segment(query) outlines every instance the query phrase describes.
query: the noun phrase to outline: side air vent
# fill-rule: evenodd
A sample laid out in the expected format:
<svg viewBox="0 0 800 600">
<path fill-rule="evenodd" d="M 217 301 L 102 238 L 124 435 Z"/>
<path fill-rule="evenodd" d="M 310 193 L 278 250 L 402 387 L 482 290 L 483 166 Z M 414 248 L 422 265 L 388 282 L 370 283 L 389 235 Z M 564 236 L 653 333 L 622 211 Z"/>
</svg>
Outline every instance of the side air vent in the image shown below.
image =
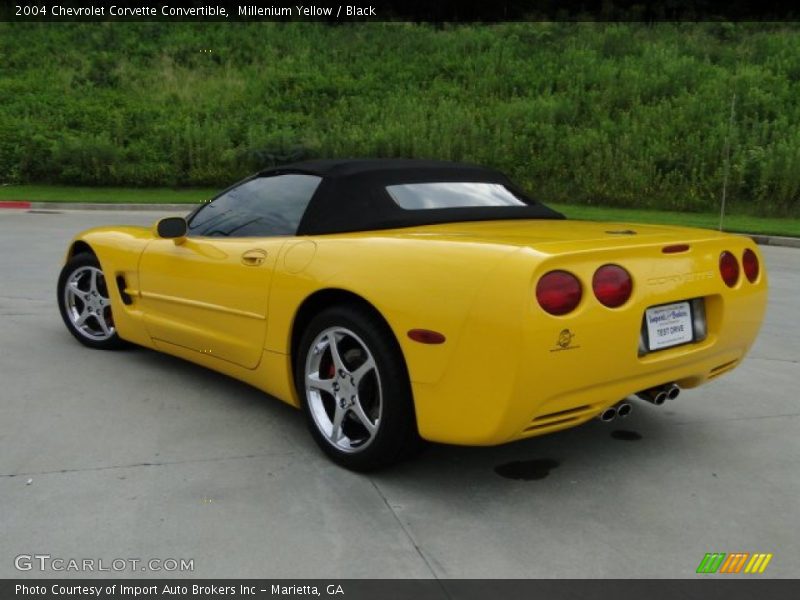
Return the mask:
<svg viewBox="0 0 800 600">
<path fill-rule="evenodd" d="M 123 302 L 126 305 L 130 305 L 134 302 L 132 298 L 126 291 L 127 286 L 124 277 L 121 275 L 116 275 L 116 281 L 117 287 Z"/>
<path fill-rule="evenodd" d="M 719 376 L 726 372 L 730 371 L 738 364 L 739 360 L 734 360 L 722 364 L 715 367 L 709 372 L 708 379 L 711 379 Z"/>
<path fill-rule="evenodd" d="M 547 428 L 579 420 L 588 414 L 592 414 L 597 410 L 588 405 L 584 405 L 577 407 L 552 413 L 537 416 L 533 418 L 531 424 L 523 431 L 529 432 Z"/>
</svg>

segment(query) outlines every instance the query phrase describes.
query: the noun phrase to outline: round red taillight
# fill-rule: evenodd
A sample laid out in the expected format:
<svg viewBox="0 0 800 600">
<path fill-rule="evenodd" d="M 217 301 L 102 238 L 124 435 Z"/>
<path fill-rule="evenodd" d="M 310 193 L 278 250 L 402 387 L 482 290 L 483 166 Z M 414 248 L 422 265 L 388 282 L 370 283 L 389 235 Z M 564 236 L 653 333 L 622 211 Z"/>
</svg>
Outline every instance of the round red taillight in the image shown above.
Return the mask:
<svg viewBox="0 0 800 600">
<path fill-rule="evenodd" d="M 623 268 L 617 265 L 612 264 L 608 264 L 598 268 L 593 277 L 592 284 L 593 290 L 598 300 L 604 305 L 611 308 L 615 308 L 621 306 L 630 298 L 632 291 L 632 280 L 628 272 Z"/>
<path fill-rule="evenodd" d="M 569 313 L 577 307 L 582 297 L 582 290 L 580 282 L 575 276 L 565 271 L 557 270 L 546 273 L 538 282 L 536 289 L 536 297 L 541 307 L 547 312 L 553 315 L 563 315 Z"/>
<path fill-rule="evenodd" d="M 738 281 L 739 275 L 739 266 L 738 262 L 733 254 L 725 250 L 720 256 L 719 263 L 719 267 L 722 278 L 728 287 L 734 287 Z"/>
<path fill-rule="evenodd" d="M 742 263 L 744 272 L 747 278 L 751 283 L 755 282 L 758 277 L 760 268 L 758 259 L 754 251 L 750 249 L 746 249 L 743 254 Z"/>
</svg>

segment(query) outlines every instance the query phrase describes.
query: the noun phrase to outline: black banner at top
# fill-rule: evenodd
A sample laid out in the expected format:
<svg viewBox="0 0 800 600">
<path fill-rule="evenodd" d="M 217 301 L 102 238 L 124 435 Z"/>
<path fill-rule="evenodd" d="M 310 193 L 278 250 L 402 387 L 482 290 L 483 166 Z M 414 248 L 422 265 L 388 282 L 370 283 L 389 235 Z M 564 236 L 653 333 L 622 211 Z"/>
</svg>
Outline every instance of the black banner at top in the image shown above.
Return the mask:
<svg viewBox="0 0 800 600">
<path fill-rule="evenodd" d="M 714 20 L 737 21 L 771 21 L 794 20 L 800 18 L 800 10 L 795 3 L 776 0 L 732 0 L 725 2 L 706 0 L 498 0 L 289 0 L 258 1 L 254 0 L 198 0 L 194 1 L 168 0 L 11 0 L 0 6 L 0 20 L 15 22 L 123 22 L 150 21 L 201 22 L 284 21 L 320 21 L 339 22 L 362 21 L 470 22 L 525 21 L 691 21 Z"/>
</svg>

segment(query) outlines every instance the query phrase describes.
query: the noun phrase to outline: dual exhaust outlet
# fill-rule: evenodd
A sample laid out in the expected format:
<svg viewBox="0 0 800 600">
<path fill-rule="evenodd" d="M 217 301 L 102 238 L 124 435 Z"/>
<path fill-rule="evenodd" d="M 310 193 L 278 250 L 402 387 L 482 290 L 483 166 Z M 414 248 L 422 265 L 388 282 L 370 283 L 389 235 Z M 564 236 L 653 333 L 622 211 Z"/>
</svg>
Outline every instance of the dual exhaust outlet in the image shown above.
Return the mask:
<svg viewBox="0 0 800 600">
<path fill-rule="evenodd" d="M 678 385 L 672 383 L 652 388 L 636 393 L 637 397 L 658 406 L 662 405 L 667 400 L 673 400 L 677 398 L 680 393 L 680 389 Z M 596 418 L 603 422 L 610 422 L 618 417 L 623 418 L 628 416 L 632 411 L 632 404 L 626 401 L 622 401 L 616 405 L 607 408 L 600 413 Z"/>
<path fill-rule="evenodd" d="M 655 387 L 635 394 L 641 399 L 658 406 L 663 405 L 666 400 L 673 400 L 677 398 L 680 393 L 680 389 L 676 384 L 673 383 L 662 386 Z"/>
<path fill-rule="evenodd" d="M 600 413 L 597 417 L 600 421 L 606 422 L 610 422 L 618 417 L 623 418 L 627 417 L 632 411 L 632 404 L 624 401 L 616 405 L 607 408 Z"/>
</svg>

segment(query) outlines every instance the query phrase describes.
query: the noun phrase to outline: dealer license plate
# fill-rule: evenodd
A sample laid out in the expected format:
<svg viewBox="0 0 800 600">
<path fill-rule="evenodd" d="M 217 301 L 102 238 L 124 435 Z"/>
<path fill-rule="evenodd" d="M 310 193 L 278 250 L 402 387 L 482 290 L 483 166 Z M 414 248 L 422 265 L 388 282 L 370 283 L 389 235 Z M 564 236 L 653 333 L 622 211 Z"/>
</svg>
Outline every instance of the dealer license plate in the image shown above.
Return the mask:
<svg viewBox="0 0 800 600">
<path fill-rule="evenodd" d="M 694 338 L 693 331 L 692 314 L 690 302 L 686 301 L 653 307 L 646 309 L 645 314 L 649 350 L 653 351 L 692 342 Z"/>
</svg>

